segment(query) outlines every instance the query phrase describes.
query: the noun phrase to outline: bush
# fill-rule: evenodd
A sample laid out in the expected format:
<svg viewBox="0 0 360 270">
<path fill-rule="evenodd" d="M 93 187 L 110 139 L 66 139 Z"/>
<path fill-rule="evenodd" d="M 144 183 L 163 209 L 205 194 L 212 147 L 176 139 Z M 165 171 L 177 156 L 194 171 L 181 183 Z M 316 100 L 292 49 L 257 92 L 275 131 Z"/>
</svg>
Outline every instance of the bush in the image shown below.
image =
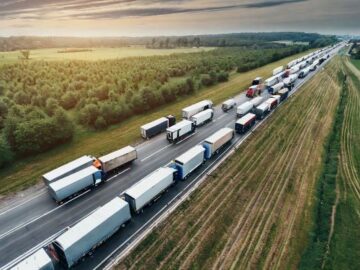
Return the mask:
<svg viewBox="0 0 360 270">
<path fill-rule="evenodd" d="M 101 130 L 107 127 L 107 124 L 105 120 L 102 116 L 98 116 L 98 117 L 95 122 L 94 125 L 95 129 L 100 130 Z"/>
<path fill-rule="evenodd" d="M 0 168 L 4 167 L 7 164 L 11 162 L 13 158 L 13 154 L 8 143 L 3 139 L 5 138 L 0 137 Z"/>
</svg>

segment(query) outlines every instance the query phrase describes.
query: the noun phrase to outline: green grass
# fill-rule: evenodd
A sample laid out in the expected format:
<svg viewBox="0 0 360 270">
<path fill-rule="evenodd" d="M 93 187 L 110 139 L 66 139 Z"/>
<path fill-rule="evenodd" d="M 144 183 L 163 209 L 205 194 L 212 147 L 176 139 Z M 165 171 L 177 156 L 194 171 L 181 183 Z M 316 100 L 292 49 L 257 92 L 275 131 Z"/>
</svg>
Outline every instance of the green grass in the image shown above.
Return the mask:
<svg viewBox="0 0 360 270">
<path fill-rule="evenodd" d="M 360 70 L 360 59 L 352 59 L 351 61 L 354 66 L 359 70 Z"/>
<path fill-rule="evenodd" d="M 57 52 L 65 49 L 61 48 L 41 49 L 30 50 L 30 61 L 47 60 L 47 61 L 72 60 L 93 60 L 91 61 L 131 57 L 145 56 L 164 55 L 169 55 L 175 53 L 185 53 L 207 51 L 214 49 L 209 47 L 203 48 L 186 48 L 164 49 L 148 49 L 144 47 L 140 46 L 133 46 L 129 47 L 109 48 L 91 48 L 91 51 L 76 52 L 60 53 Z M 15 51 L 11 52 L 0 52 L 0 64 L 11 63 L 22 61 L 24 61 L 20 59 L 21 55 L 20 51 Z"/>
<path fill-rule="evenodd" d="M 201 90 L 194 95 L 181 98 L 175 103 L 163 106 L 145 114 L 132 117 L 121 123 L 113 126 L 104 131 L 98 132 L 78 129 L 72 142 L 61 146 L 48 152 L 41 154 L 13 163 L 13 165 L 0 171 L 0 194 L 6 194 L 24 189 L 40 181 L 41 175 L 48 171 L 85 154 L 90 154 L 95 156 L 99 156 L 130 144 L 136 144 L 142 141 L 140 136 L 139 127 L 144 124 L 165 115 L 172 114 L 179 117 L 182 108 L 192 103 L 205 99 L 212 99 L 216 105 L 228 98 L 238 94 L 245 90 L 256 76 L 269 77 L 273 69 L 309 52 L 308 51 L 301 54 L 292 56 L 256 69 L 241 74 L 237 73 L 232 74 L 229 81 L 218 85 Z"/>
</svg>

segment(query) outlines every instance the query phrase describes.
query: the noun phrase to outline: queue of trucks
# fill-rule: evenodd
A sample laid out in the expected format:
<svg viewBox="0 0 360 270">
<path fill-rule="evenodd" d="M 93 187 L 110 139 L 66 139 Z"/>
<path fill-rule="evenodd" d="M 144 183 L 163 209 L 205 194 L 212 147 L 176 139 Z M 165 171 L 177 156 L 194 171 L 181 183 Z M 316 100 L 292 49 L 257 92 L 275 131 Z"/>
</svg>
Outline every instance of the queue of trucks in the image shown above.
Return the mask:
<svg viewBox="0 0 360 270">
<path fill-rule="evenodd" d="M 234 129 L 226 127 L 219 130 L 200 143 L 179 156 L 165 166 L 159 168 L 152 172 L 104 205 L 98 208 L 73 226 L 68 228 L 48 245 L 37 251 L 14 267 L 16 270 L 29 269 L 54 269 L 53 260 L 68 269 L 76 264 L 80 259 L 102 243 L 116 232 L 136 215 L 142 212 L 144 208 L 159 198 L 161 194 L 179 181 L 184 181 L 197 169 L 201 167 L 203 163 L 212 158 L 231 144 L 236 132 L 242 134 L 246 133 L 255 125 L 256 121 L 261 120 L 287 98 L 290 90 L 289 86 L 295 82 L 298 76 L 284 78 L 282 86 L 274 87 L 277 83 L 273 77 L 284 72 L 280 67 L 273 71 L 274 76 L 265 81 L 267 90 L 272 87 L 273 95 L 267 98 L 257 97 L 238 106 L 236 113 L 239 118 L 236 122 Z M 43 179 L 55 201 L 62 201 L 86 189 L 100 184 L 115 172 L 137 159 L 137 152 L 134 147 L 128 146 L 98 158 L 90 156 L 83 156 L 43 175 Z M 145 139 L 165 131 L 167 139 L 172 142 L 176 141 L 213 117 L 212 102 L 205 100 L 182 110 L 183 120 L 176 124 L 173 116 L 161 118 L 141 127 L 141 134 Z M 231 99 L 224 102 L 222 106 L 223 111 L 228 111 L 236 106 L 235 100 Z M 289 63 L 287 67 L 292 67 L 303 61 L 307 61 L 306 57 L 300 61 L 296 60 Z M 253 82 L 262 85 L 262 78 L 257 78 Z M 307 57 L 316 58 L 316 53 Z"/>
</svg>

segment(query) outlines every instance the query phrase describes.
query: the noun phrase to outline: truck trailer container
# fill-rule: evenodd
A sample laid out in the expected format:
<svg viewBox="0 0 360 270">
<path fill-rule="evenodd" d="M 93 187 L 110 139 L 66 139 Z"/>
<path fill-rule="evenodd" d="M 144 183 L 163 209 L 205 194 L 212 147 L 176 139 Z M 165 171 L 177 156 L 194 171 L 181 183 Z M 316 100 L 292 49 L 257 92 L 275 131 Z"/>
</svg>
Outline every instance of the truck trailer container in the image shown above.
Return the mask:
<svg viewBox="0 0 360 270">
<path fill-rule="evenodd" d="M 277 107 L 278 103 L 278 102 L 277 98 L 271 97 L 269 98 L 265 101 L 265 102 L 269 104 L 270 106 L 270 110 L 272 110 Z"/>
<path fill-rule="evenodd" d="M 296 65 L 290 68 L 290 76 L 292 74 L 296 74 L 298 71 L 299 73 L 300 67 L 299 65 Z"/>
<path fill-rule="evenodd" d="M 303 68 L 305 69 L 301 70 L 298 76 L 298 78 L 304 78 L 308 75 L 310 71 L 310 67 L 306 68 Z"/>
<path fill-rule="evenodd" d="M 192 116 L 190 119 L 195 125 L 197 127 L 205 124 L 213 119 L 214 113 L 213 109 L 209 109 L 205 110 Z"/>
<path fill-rule="evenodd" d="M 263 119 L 270 111 L 270 106 L 267 102 L 263 102 L 263 103 L 256 107 L 253 111 L 256 115 L 256 118 L 259 120 Z"/>
<path fill-rule="evenodd" d="M 256 115 L 252 113 L 249 113 L 244 116 L 236 121 L 235 126 L 235 131 L 240 134 L 243 134 L 247 132 L 255 123 L 256 119 Z"/>
<path fill-rule="evenodd" d="M 55 240 L 52 245 L 59 258 L 62 265 L 69 268 L 76 264 L 80 259 L 93 249 L 98 246 L 112 235 L 126 222 L 131 219 L 129 204 L 120 198 L 116 197 L 106 204 L 96 210 L 88 216 L 66 231 Z"/>
<path fill-rule="evenodd" d="M 144 139 L 148 139 L 161 133 L 166 131 L 167 128 L 174 125 L 176 123 L 176 119 L 174 116 L 170 115 L 169 116 L 160 118 L 151 122 L 140 127 L 141 135 Z"/>
<path fill-rule="evenodd" d="M 280 82 L 268 88 L 268 92 L 271 94 L 275 94 L 281 89 L 284 87 L 284 83 L 282 82 Z"/>
<path fill-rule="evenodd" d="M 167 128 L 167 139 L 170 143 L 174 143 L 178 141 L 187 136 L 195 131 L 195 124 L 191 121 L 187 120 L 183 120 L 171 127 Z"/>
<path fill-rule="evenodd" d="M 198 113 L 207 109 L 211 109 L 213 105 L 212 101 L 210 100 L 204 100 L 197 103 L 182 109 L 182 117 L 185 119 L 190 119 L 191 117 L 192 116 Z"/>
<path fill-rule="evenodd" d="M 177 170 L 178 172 L 178 177 L 181 181 L 182 180 L 186 179 L 190 174 L 192 172 L 197 168 L 202 165 L 205 159 L 205 149 L 202 145 L 197 145 L 186 152 L 177 158 L 176 158 L 174 162 Z"/>
<path fill-rule="evenodd" d="M 246 102 L 242 104 L 237 107 L 237 117 L 241 117 L 248 113 L 249 111 L 253 109 L 254 105 L 249 101 Z"/>
<path fill-rule="evenodd" d="M 273 76 L 265 80 L 265 84 L 266 88 L 268 88 L 274 85 L 279 82 L 278 77 L 279 76 L 274 75 L 276 76 Z"/>
<path fill-rule="evenodd" d="M 250 102 L 254 105 L 252 106 L 255 107 L 261 104 L 264 100 L 264 98 L 262 97 L 255 97 L 255 98 L 249 101 Z"/>
<path fill-rule="evenodd" d="M 50 257 L 48 255 L 43 248 L 37 251 L 10 269 L 13 270 L 54 270 L 54 267 Z"/>
<path fill-rule="evenodd" d="M 44 183 L 47 185 L 58 180 L 74 173 L 92 165 L 94 161 L 94 158 L 90 156 L 86 155 L 85 155 L 81 157 L 68 163 L 61 166 L 47 173 L 42 176 Z"/>
<path fill-rule="evenodd" d="M 124 194 L 125 200 L 130 204 L 131 210 L 135 213 L 139 213 L 144 207 L 157 198 L 169 187 L 175 182 L 176 173 L 176 169 L 168 167 L 161 167 L 145 177 L 125 191 Z"/>
<path fill-rule="evenodd" d="M 90 166 L 86 168 L 73 174 L 61 179 L 53 183 L 50 183 L 48 187 L 51 195 L 55 200 L 55 201 L 60 202 L 69 197 L 77 194 L 83 190 L 91 187 L 101 183 L 102 179 L 102 174 L 100 170 L 93 166 Z"/>
<path fill-rule="evenodd" d="M 283 66 L 278 66 L 280 67 L 275 68 L 272 73 L 274 75 L 276 75 L 284 71 L 284 70 Z"/>
<path fill-rule="evenodd" d="M 276 99 L 278 105 L 279 103 L 280 105 L 281 100 L 281 96 L 279 95 L 272 95 L 271 97 Z"/>
<path fill-rule="evenodd" d="M 288 90 L 287 88 L 284 88 L 278 91 L 278 96 L 279 94 L 281 98 L 280 99 L 281 102 L 287 98 L 288 96 L 289 91 Z"/>
<path fill-rule="evenodd" d="M 113 152 L 99 158 L 98 159 L 101 165 L 101 170 L 106 174 L 112 171 L 132 162 L 137 159 L 137 152 L 135 148 L 131 146 L 127 146 L 125 147 Z"/>
<path fill-rule="evenodd" d="M 236 101 L 233 99 L 229 99 L 225 101 L 222 104 L 222 109 L 225 113 L 226 112 L 235 107 L 236 105 Z"/>
<path fill-rule="evenodd" d="M 232 140 L 234 136 L 234 130 L 230 128 L 222 128 L 206 139 L 205 139 L 203 143 L 203 147 L 205 148 L 205 157 L 206 159 L 210 159 L 214 154 L 218 152 L 221 148 Z"/>
<path fill-rule="evenodd" d="M 285 87 L 289 88 L 290 91 L 294 86 L 295 83 L 298 78 L 299 77 L 295 74 L 291 74 L 289 77 L 283 80 Z"/>
</svg>

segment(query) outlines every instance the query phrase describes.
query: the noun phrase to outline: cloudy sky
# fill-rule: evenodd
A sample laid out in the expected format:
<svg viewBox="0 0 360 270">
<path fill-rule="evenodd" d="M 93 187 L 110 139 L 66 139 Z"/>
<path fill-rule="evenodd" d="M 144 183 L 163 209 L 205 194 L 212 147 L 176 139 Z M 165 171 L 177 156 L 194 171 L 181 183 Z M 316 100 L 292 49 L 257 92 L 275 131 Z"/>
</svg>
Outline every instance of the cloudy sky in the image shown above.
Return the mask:
<svg viewBox="0 0 360 270">
<path fill-rule="evenodd" d="M 299 31 L 342 34 L 360 34 L 360 0 L 221 0 L 89 0 L 0 0 L 0 36 L 19 35 L 47 35 L 70 36 L 131 36 L 154 35 L 172 35 L 218 33 L 264 31 Z"/>
</svg>

